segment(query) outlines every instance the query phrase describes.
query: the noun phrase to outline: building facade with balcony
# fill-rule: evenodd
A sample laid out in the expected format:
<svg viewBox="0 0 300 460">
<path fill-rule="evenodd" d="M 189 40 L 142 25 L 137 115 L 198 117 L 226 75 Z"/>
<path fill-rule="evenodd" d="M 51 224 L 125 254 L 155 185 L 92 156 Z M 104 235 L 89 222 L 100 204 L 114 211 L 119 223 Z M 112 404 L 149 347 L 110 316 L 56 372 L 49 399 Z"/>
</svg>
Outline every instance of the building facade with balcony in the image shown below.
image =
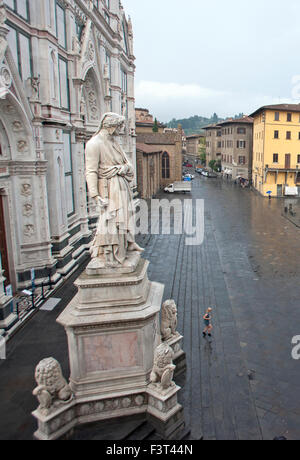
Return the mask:
<svg viewBox="0 0 300 460">
<path fill-rule="evenodd" d="M 194 159 L 196 159 L 200 160 L 201 153 L 205 146 L 205 135 L 201 134 L 196 134 L 192 135 L 186 136 L 186 153 L 187 157 L 194 157 Z"/>
<path fill-rule="evenodd" d="M 280 197 L 288 195 L 296 196 L 300 196 L 300 105 L 296 104 L 281 104 L 264 106 L 260 108 L 251 115 L 254 119 L 253 142 L 253 168 L 252 172 L 254 188 L 263 196 L 268 196 L 271 191 L 271 196 Z"/>
<path fill-rule="evenodd" d="M 5 283 L 12 285 L 14 292 L 30 287 L 32 269 L 34 269 L 36 286 L 50 278 L 55 287 L 74 271 L 88 255 L 88 248 L 97 219 L 96 209 L 89 205 L 85 179 L 85 144 L 98 128 L 102 114 L 111 111 L 124 115 L 127 121 L 126 134 L 119 139 L 132 164 L 136 167 L 136 144 L 135 135 L 133 35 L 131 21 L 127 20 L 120 0 L 0 0 L 0 247 Z"/>
<path fill-rule="evenodd" d="M 244 116 L 244 117 L 237 119 L 229 119 L 219 123 L 221 134 L 218 141 L 221 146 L 220 152 L 221 150 L 222 171 L 225 176 L 235 180 L 239 177 L 251 181 L 252 165 L 253 143 L 253 117 Z"/>
<path fill-rule="evenodd" d="M 207 126 L 203 128 L 206 132 L 206 165 L 208 166 L 213 161 L 217 162 L 221 160 L 221 148 L 222 144 L 221 139 L 222 135 L 222 131 L 221 127 L 217 124 L 213 124 Z"/>
</svg>

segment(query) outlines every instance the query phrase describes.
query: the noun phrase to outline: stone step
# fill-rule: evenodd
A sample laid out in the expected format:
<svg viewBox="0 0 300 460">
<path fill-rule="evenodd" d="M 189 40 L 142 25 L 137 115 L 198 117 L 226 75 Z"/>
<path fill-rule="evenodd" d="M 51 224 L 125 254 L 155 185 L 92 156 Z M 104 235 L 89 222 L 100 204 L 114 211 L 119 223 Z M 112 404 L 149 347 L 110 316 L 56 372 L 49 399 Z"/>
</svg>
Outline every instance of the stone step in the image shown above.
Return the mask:
<svg viewBox="0 0 300 460">
<path fill-rule="evenodd" d="M 131 435 L 126 438 L 126 441 L 134 440 L 137 441 L 141 441 L 145 440 L 155 432 L 155 430 L 149 423 L 145 421 L 145 422 L 141 424 L 138 428 L 131 433 Z"/>
</svg>

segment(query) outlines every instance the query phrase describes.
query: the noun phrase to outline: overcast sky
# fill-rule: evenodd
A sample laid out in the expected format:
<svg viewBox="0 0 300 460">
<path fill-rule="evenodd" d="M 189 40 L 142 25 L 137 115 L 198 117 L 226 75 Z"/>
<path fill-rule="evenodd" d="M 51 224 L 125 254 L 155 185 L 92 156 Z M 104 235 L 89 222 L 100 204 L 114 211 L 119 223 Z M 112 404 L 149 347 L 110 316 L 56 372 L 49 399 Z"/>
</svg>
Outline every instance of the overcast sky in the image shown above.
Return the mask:
<svg viewBox="0 0 300 460">
<path fill-rule="evenodd" d="M 196 115 L 211 116 L 215 111 L 220 117 L 230 116 L 242 112 L 249 114 L 261 105 L 282 102 L 300 103 L 300 0 L 294 0 L 184 0 L 122 0 L 126 16 L 131 15 L 134 33 L 134 51 L 136 58 L 136 73 L 135 86 L 136 106 L 149 108 L 150 112 L 160 120 L 165 122 L 175 118 L 184 118 Z"/>
</svg>

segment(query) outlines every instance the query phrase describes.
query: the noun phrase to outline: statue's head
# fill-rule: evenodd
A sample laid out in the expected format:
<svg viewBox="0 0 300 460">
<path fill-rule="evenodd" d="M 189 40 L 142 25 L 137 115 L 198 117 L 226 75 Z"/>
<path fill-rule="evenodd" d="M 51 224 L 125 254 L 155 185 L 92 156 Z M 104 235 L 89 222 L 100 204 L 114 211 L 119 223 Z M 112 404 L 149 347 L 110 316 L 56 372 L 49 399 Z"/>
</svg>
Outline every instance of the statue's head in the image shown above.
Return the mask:
<svg viewBox="0 0 300 460">
<path fill-rule="evenodd" d="M 154 355 L 155 363 L 156 365 L 161 368 L 167 365 L 168 365 L 172 364 L 174 353 L 171 347 L 165 342 L 164 342 L 158 346 L 155 351 L 155 357 Z"/>
<path fill-rule="evenodd" d="M 177 308 L 176 304 L 174 300 L 168 300 L 164 302 L 163 306 L 163 310 L 170 316 L 175 316 L 177 313 Z"/>
<path fill-rule="evenodd" d="M 101 130 L 105 129 L 111 134 L 121 134 L 121 132 L 125 125 L 125 117 L 122 116 L 115 113 L 109 112 L 105 114 L 104 114 L 100 122 L 99 128 L 96 134 L 98 134 Z"/>
</svg>

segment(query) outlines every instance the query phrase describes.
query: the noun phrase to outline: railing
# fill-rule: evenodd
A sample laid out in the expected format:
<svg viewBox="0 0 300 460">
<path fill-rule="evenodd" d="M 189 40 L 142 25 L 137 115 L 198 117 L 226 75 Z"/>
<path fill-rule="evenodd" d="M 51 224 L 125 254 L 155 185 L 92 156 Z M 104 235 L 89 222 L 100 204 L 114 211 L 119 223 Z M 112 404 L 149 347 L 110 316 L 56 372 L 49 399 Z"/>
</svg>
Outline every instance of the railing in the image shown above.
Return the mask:
<svg viewBox="0 0 300 460">
<path fill-rule="evenodd" d="M 30 292 L 25 290 L 15 296 L 13 300 L 13 313 L 17 315 L 20 322 L 26 315 L 37 308 L 46 298 L 46 294 L 52 291 L 52 283 L 50 278 L 48 283 L 42 283 L 40 287 L 32 289 Z"/>
</svg>

